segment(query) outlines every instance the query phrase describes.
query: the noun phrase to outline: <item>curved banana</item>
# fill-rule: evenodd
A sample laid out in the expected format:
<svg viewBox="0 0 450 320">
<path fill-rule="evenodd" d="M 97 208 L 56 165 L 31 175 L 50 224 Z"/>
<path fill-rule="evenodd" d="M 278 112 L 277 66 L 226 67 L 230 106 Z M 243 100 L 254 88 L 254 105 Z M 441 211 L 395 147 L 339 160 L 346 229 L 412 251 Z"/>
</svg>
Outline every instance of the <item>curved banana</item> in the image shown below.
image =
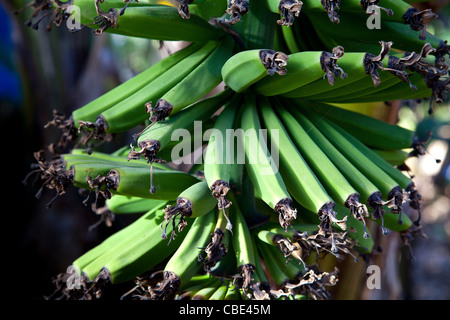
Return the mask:
<svg viewBox="0 0 450 320">
<path fill-rule="evenodd" d="M 222 68 L 221 72 L 224 83 L 234 91 L 239 93 L 245 91 L 252 85 L 268 75 L 272 76 L 276 73 L 283 76 L 287 71 L 285 67 L 287 63 L 288 56 L 286 54 L 272 50 L 266 49 L 254 49 L 239 52 L 235 54 L 226 61 Z"/>
<path fill-rule="evenodd" d="M 165 227 L 161 224 L 162 237 L 167 239 L 167 227 L 171 222 L 174 227 L 170 239 L 175 238 L 175 221 L 178 216 L 179 220 L 177 224 L 179 232 L 187 225 L 185 218 L 196 218 L 210 213 L 217 205 L 217 201 L 211 194 L 211 192 L 205 180 L 202 180 L 186 188 L 181 192 L 179 193 L 176 201 L 176 205 L 169 205 L 164 209 L 165 215 L 164 217 Z"/>
<path fill-rule="evenodd" d="M 309 210 L 318 214 L 321 220 L 320 227 L 323 232 L 329 232 L 332 223 L 337 223 L 344 231 L 346 228 L 345 219 L 339 220 L 335 218 L 335 213 L 333 210 L 335 203 L 315 173 L 304 159 L 305 155 L 298 150 L 291 137 L 293 133 L 288 131 L 276 114 L 274 110 L 278 106 L 272 106 L 267 98 L 260 97 L 258 102 L 264 124 L 270 131 L 278 133 L 278 140 L 271 137 L 272 147 L 276 148 L 280 154 L 280 172 L 283 179 L 289 192 L 298 203 Z M 352 204 L 358 204 L 356 195 L 352 198 L 357 200 Z M 351 192 L 346 196 L 349 197 L 355 192 Z M 342 201 L 347 201 L 347 198 Z"/>
<path fill-rule="evenodd" d="M 171 68 L 176 64 L 195 52 L 200 49 L 203 45 L 202 43 L 194 43 L 180 50 L 161 60 L 142 72 L 111 90 L 96 99 L 81 107 L 73 111 L 71 117 L 76 128 L 78 128 L 80 120 L 85 121 L 94 122 L 99 114 L 109 108 L 132 95 L 162 74 Z"/>
<path fill-rule="evenodd" d="M 259 94 L 269 96 L 279 95 L 285 93 L 312 82 L 321 78 L 327 78 L 330 85 L 332 85 L 336 76 L 340 73 L 340 77 L 344 78 L 348 75 L 338 66 L 337 60 L 344 56 L 344 52 L 342 47 L 335 47 L 332 52 L 310 51 L 297 52 L 289 55 L 287 71 L 284 75 L 280 76 L 276 75 L 262 79 L 254 85 L 254 91 Z"/>
<path fill-rule="evenodd" d="M 257 193 L 260 195 L 262 200 L 272 209 L 279 214 L 279 221 L 282 226 L 287 228 L 291 222 L 297 217 L 297 210 L 291 207 L 292 200 L 278 167 L 278 163 L 275 159 L 276 154 L 270 154 L 268 151 L 268 145 L 264 138 L 261 124 L 259 119 L 257 101 L 255 96 L 249 94 L 245 96 L 241 121 L 241 127 L 243 131 L 242 138 L 242 144 L 245 154 L 245 167 Z"/>
</svg>

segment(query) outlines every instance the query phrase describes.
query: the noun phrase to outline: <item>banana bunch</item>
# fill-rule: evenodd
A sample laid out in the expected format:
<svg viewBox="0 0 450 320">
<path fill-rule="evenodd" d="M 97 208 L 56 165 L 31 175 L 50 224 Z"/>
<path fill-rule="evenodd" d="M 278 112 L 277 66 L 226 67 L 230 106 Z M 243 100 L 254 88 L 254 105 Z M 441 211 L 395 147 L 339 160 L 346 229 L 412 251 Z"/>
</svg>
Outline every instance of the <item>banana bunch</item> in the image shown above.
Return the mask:
<svg viewBox="0 0 450 320">
<path fill-rule="evenodd" d="M 447 43 L 426 30 L 424 22 L 438 17 L 430 10 L 420 11 L 407 2 L 394 0 L 308 0 L 138 0 L 34 0 L 30 5 L 34 11 L 29 24 L 35 27 L 46 17 L 60 27 L 65 20 L 75 19 L 99 37 L 111 33 L 164 41 L 186 41 L 186 46 L 66 116 L 56 111 L 48 125 L 61 128 L 61 141 L 49 147 L 50 156 L 43 150 L 35 153 L 36 164 L 33 171 L 42 181 L 37 198 L 48 188 L 56 193 L 49 206 L 72 187 L 84 192 L 83 204 L 92 203 L 92 209 L 108 226 L 123 215 L 139 215 L 136 219 L 73 261 L 69 272 L 58 276 L 56 280 L 58 291 L 64 299 L 99 299 L 111 284 L 132 283 L 131 289 L 123 294 L 122 299 L 163 300 L 287 300 L 332 298 L 332 287 L 339 282 L 339 269 L 324 273 L 320 266 L 321 257 L 330 254 L 339 259 L 350 257 L 356 260 L 370 255 L 377 244 L 373 231 L 398 232 L 405 241 L 415 234 L 420 234 L 421 195 L 405 163 L 408 158 L 424 155 L 431 136 L 420 137 L 413 131 L 343 107 L 347 103 L 359 104 L 406 99 L 430 99 L 430 114 L 435 103 L 445 103 L 449 84 L 447 58 L 450 48 Z M 110 143 L 118 133 L 130 133 L 130 142 L 108 153 L 95 142 Z M 371 28 L 378 20 L 380 28 Z"/>
</svg>

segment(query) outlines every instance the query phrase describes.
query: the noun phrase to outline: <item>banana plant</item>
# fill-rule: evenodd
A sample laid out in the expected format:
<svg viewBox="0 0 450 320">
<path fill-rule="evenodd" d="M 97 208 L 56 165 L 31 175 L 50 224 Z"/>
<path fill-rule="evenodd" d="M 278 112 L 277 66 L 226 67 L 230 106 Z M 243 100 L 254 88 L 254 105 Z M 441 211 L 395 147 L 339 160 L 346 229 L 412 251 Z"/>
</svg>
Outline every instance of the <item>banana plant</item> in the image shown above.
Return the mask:
<svg viewBox="0 0 450 320">
<path fill-rule="evenodd" d="M 36 28 L 44 19 L 62 29 L 70 18 L 100 38 L 112 34 L 162 41 L 185 41 L 187 45 L 101 96 L 78 108 L 65 118 L 56 111 L 52 124 L 62 128 L 75 147 L 69 152 L 46 158 L 43 151 L 36 152 L 37 172 L 43 182 L 39 194 L 50 188 L 60 197 L 70 186 L 94 193 L 96 203 L 105 200 L 105 206 L 97 209 L 119 214 L 138 213 L 142 216 L 72 262 L 84 286 L 75 290 L 61 279 L 59 283 L 66 299 L 96 299 L 106 285 L 134 281 L 136 286 L 122 298 L 159 300 L 186 299 L 223 300 L 231 299 L 264 300 L 332 299 L 326 288 L 336 285 L 340 272 L 317 270 L 319 256 L 330 254 L 339 259 L 371 254 L 375 244 L 367 224 L 381 225 L 382 233 L 397 232 L 404 240 L 420 231 L 421 196 L 414 178 L 404 173 L 402 165 L 407 158 L 425 154 L 430 137 L 420 137 L 413 131 L 358 112 L 354 105 L 404 99 L 426 99 L 430 101 L 430 113 L 445 101 L 449 85 L 447 58 L 450 48 L 446 41 L 431 33 L 423 22 L 439 18 L 431 9 L 419 11 L 411 1 L 393 0 L 308 0 L 67 0 L 34 0 L 28 4 L 33 11 L 28 25 Z M 199 145 L 200 159 L 185 170 L 176 166 L 173 159 L 159 157 L 170 153 L 177 130 L 190 133 L 196 130 L 195 121 L 210 126 Z M 110 153 L 98 150 L 94 140 L 111 144 L 115 134 L 135 132 L 125 144 Z M 379 19 L 379 28 L 369 28 L 368 20 Z M 354 110 L 347 110 L 337 105 L 352 103 Z M 418 213 L 418 218 L 411 220 L 409 208 Z M 154 278 L 156 270 L 161 276 L 158 282 Z"/>
</svg>

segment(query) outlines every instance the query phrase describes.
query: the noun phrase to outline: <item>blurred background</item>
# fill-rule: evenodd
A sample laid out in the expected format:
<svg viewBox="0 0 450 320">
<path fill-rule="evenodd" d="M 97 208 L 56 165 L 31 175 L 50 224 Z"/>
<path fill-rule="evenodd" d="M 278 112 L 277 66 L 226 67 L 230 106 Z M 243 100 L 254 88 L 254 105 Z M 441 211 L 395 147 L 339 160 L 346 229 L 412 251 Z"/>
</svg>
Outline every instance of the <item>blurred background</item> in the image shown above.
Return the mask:
<svg viewBox="0 0 450 320">
<path fill-rule="evenodd" d="M 43 128 L 53 117 L 53 109 L 66 115 L 145 69 L 177 48 L 175 43 L 160 47 L 160 42 L 112 35 L 94 36 L 87 28 L 73 34 L 64 27 L 52 26 L 51 31 L 46 30 L 47 21 L 43 21 L 36 30 L 25 25 L 33 12 L 29 7 L 19 14 L 13 12 L 33 0 L 0 0 L 0 104 L 2 139 L 6 144 L 3 154 L 3 208 L 6 260 L 13 261 L 13 269 L 6 274 L 14 295 L 27 299 L 42 300 L 55 290 L 52 280 L 58 273 L 64 273 L 73 260 L 134 219 L 133 216 L 117 217 L 111 227 L 99 222 L 100 217 L 82 203 L 83 198 L 76 189 L 69 189 L 67 193 L 57 199 L 48 210 L 45 206 L 55 195 L 46 189 L 38 200 L 35 196 L 40 188 L 33 175 L 29 177 L 25 185 L 23 181 L 35 163 L 33 153 L 59 140 L 60 132 L 53 128 Z M 427 154 L 419 158 L 410 158 L 407 163 L 414 175 L 416 184 L 423 197 L 422 222 L 425 237 L 417 237 L 406 246 L 397 234 L 382 236 L 374 234 L 380 251 L 373 257 L 383 271 L 381 290 L 368 290 L 364 284 L 366 277 L 362 261 L 355 263 L 351 257 L 338 263 L 342 278 L 334 290 L 336 299 L 409 299 L 450 300 L 450 169 L 450 106 L 448 101 L 437 108 L 433 116 L 427 114 L 429 101 L 395 101 L 388 106 L 383 103 L 368 107 L 371 114 L 387 121 L 423 132 L 430 130 L 434 133 Z M 422 4 L 427 8 L 439 3 L 439 19 L 428 25 L 426 29 L 445 39 L 450 39 L 448 0 Z M 129 137 L 123 136 L 109 146 L 113 149 L 125 145 Z M 118 296 L 125 291 L 118 287 Z"/>
</svg>

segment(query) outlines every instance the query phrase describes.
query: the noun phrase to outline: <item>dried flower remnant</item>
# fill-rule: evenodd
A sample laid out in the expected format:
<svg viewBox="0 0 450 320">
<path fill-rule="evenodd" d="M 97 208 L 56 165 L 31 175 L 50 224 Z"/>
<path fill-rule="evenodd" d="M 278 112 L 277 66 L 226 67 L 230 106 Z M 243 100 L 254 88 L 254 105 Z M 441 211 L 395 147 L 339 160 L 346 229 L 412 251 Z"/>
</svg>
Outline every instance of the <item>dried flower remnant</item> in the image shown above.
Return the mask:
<svg viewBox="0 0 450 320">
<path fill-rule="evenodd" d="M 418 38 L 421 40 L 426 40 L 426 31 L 425 20 L 435 19 L 439 16 L 431 11 L 433 9 L 428 9 L 420 11 L 416 8 L 409 8 L 403 16 L 405 23 L 410 25 L 410 28 L 415 31 L 422 31 Z"/>
<path fill-rule="evenodd" d="M 378 5 L 378 2 L 379 4 L 380 0 L 361 0 L 361 5 L 365 12 L 370 15 L 374 14 L 375 11 L 373 10 L 376 8 L 382 10 L 386 12 L 388 16 L 392 16 L 393 15 L 393 11 L 391 9 L 387 9 Z"/>
<path fill-rule="evenodd" d="M 366 230 L 366 226 L 365 217 L 369 217 L 369 213 L 367 207 L 359 202 L 359 194 L 353 194 L 352 196 L 351 194 L 345 203 L 345 207 L 350 208 L 350 211 L 354 218 L 359 221 L 362 222 L 363 226 L 363 235 L 366 239 L 370 237 Z"/>
<path fill-rule="evenodd" d="M 211 269 L 227 254 L 227 248 L 223 243 L 223 239 L 225 235 L 222 229 L 217 228 L 214 233 L 211 241 L 204 250 L 206 257 L 198 257 L 203 263 L 203 267 L 205 272 L 210 273 Z"/>
<path fill-rule="evenodd" d="M 383 234 L 387 234 L 388 232 L 386 228 L 384 226 L 384 219 L 383 217 L 385 213 L 385 211 L 383 207 L 385 203 L 382 199 L 382 195 L 380 192 L 376 192 L 371 195 L 367 201 L 368 206 L 372 208 L 373 210 L 371 215 L 373 220 L 377 220 L 381 219 L 381 225 Z"/>
<path fill-rule="evenodd" d="M 293 293 L 299 294 L 312 297 L 315 300 L 328 300 L 332 297 L 330 293 L 326 288 L 337 285 L 338 279 L 337 275 L 339 271 L 336 267 L 332 272 L 319 272 L 316 268 L 311 268 L 310 270 L 300 277 L 298 283 L 289 283 L 285 285 L 285 289 Z"/>
<path fill-rule="evenodd" d="M 325 11 L 326 11 L 331 22 L 335 23 L 339 23 L 340 21 L 339 17 L 338 12 L 340 8 L 340 0 L 321 0 L 321 3 Z"/>
<path fill-rule="evenodd" d="M 23 183 L 26 183 L 31 174 L 40 173 L 39 178 L 43 181 L 41 186 L 35 196 L 38 200 L 40 197 L 44 188 L 55 190 L 57 194 L 45 205 L 49 209 L 57 197 L 66 193 L 66 189 L 68 186 L 73 184 L 74 174 L 73 168 L 67 168 L 64 160 L 58 155 L 53 156 L 51 160 L 46 160 L 44 156 L 44 149 L 34 153 L 34 157 L 37 162 L 32 168 L 37 168 L 33 170 L 24 178 Z"/>
<path fill-rule="evenodd" d="M 218 209 L 223 212 L 223 214 L 227 221 L 227 224 L 226 229 L 231 231 L 232 229 L 232 225 L 226 213 L 226 209 L 230 207 L 232 204 L 232 202 L 228 200 L 226 196 L 228 193 L 230 189 L 229 185 L 226 181 L 218 180 L 211 186 L 212 196 L 218 200 Z"/>
<path fill-rule="evenodd" d="M 292 26 L 295 20 L 295 18 L 299 16 L 303 5 L 303 2 L 298 0 L 281 0 L 278 5 L 278 9 L 281 15 L 281 19 L 277 20 L 278 25 L 288 26 Z"/>
<path fill-rule="evenodd" d="M 91 285 L 88 280 L 84 273 L 81 273 L 77 279 L 77 286 L 68 286 L 71 280 L 75 280 L 72 273 L 61 273 L 52 279 L 52 282 L 55 287 L 55 289 L 51 295 L 43 297 L 46 300 L 93 300 L 99 296 L 98 294 L 91 295 L 93 294 L 89 289 Z"/>
<path fill-rule="evenodd" d="M 152 194 L 156 192 L 156 189 L 153 184 L 153 163 L 165 163 L 165 160 L 156 157 L 156 155 L 160 149 L 160 144 L 158 140 L 146 140 L 138 143 L 139 151 L 134 150 L 136 149 L 131 144 L 131 149 L 127 157 L 128 161 L 132 160 L 136 160 L 140 159 L 143 154 L 144 157 L 150 165 L 150 188 L 149 192 Z"/>
<path fill-rule="evenodd" d="M 346 223 L 347 219 L 347 215 L 342 219 L 337 219 L 334 209 L 335 204 L 333 202 L 329 202 L 322 206 L 318 213 L 320 221 L 319 228 L 319 232 L 323 235 L 332 234 L 332 224 L 336 224 L 343 230 L 347 229 Z"/>
<path fill-rule="evenodd" d="M 57 145 L 58 148 L 61 149 L 60 153 L 67 151 L 70 147 L 69 148 L 70 143 L 76 141 L 78 137 L 78 133 L 72 118 L 66 118 L 65 115 L 54 110 L 53 112 L 54 118 L 50 121 L 44 126 L 45 130 L 51 126 L 61 130 L 62 135 Z"/>
<path fill-rule="evenodd" d="M 177 6 L 178 12 L 183 19 L 189 19 L 190 17 L 189 4 L 190 4 L 194 1 L 192 0 L 176 0 L 176 3 L 178 3 L 178 8 Z"/>
<path fill-rule="evenodd" d="M 161 99 L 159 99 L 154 107 L 153 108 L 152 103 L 151 101 L 146 103 L 145 105 L 145 109 L 146 113 L 150 114 L 149 120 L 150 124 L 141 131 L 133 136 L 134 140 L 138 140 L 136 139 L 151 127 L 151 126 L 157 122 L 166 120 L 164 119 L 169 116 L 173 109 L 173 107 L 168 101 Z"/>
<path fill-rule="evenodd" d="M 226 13 L 230 15 L 229 19 L 225 20 L 225 22 L 231 25 L 235 24 L 235 23 L 239 22 L 243 15 L 247 14 L 248 13 L 249 7 L 249 2 L 245 0 L 230 0 L 228 4 L 228 9 L 227 7 Z"/>
<path fill-rule="evenodd" d="M 148 298 L 146 299 L 153 300 L 173 300 L 179 288 L 181 283 L 179 277 L 174 273 L 170 271 L 164 271 L 164 279 L 156 284 L 155 288 L 149 287 L 148 290 Z"/>
<path fill-rule="evenodd" d="M 117 190 L 120 180 L 119 173 L 116 169 L 112 169 L 104 176 L 99 175 L 95 178 L 90 177 L 89 175 L 86 177 L 86 181 L 91 189 L 95 191 L 95 197 L 94 208 L 97 208 L 98 196 L 101 195 L 105 199 L 111 199 L 112 195 L 112 190 Z M 88 200 L 86 198 L 85 202 Z"/>
<path fill-rule="evenodd" d="M 435 58 L 444 56 L 445 49 L 441 48 L 439 52 L 428 43 L 426 43 L 422 48 L 420 53 L 405 53 L 405 55 L 414 55 L 414 59 L 411 64 L 406 66 L 407 69 L 422 75 L 426 84 L 432 91 L 432 97 L 437 103 L 441 103 L 446 100 L 446 92 L 449 91 L 449 85 L 450 81 L 448 77 L 444 78 L 448 73 L 448 67 L 444 62 L 440 61 L 443 59 L 436 60 L 435 65 L 433 65 L 424 60 L 429 54 L 439 55 Z M 432 99 L 430 102 L 429 114 L 432 114 Z"/>
<path fill-rule="evenodd" d="M 276 205 L 274 209 L 279 215 L 279 222 L 282 228 L 283 228 L 287 229 L 290 225 L 292 220 L 296 219 L 297 215 L 297 210 L 293 208 L 292 209 L 291 203 L 292 205 L 292 200 L 287 198 L 280 200 Z"/>
<path fill-rule="evenodd" d="M 72 13 L 67 11 L 72 5 L 73 0 L 69 0 L 66 2 L 62 2 L 58 0 L 34 0 L 26 5 L 22 8 L 15 11 L 15 14 L 18 14 L 25 10 L 25 8 L 30 7 L 34 9 L 33 13 L 31 17 L 26 23 L 27 26 L 31 26 L 32 28 L 37 30 L 40 22 L 45 18 L 48 17 L 49 21 L 46 28 L 49 31 L 51 28 L 52 23 L 59 27 L 63 21 L 67 19 Z M 33 24 L 33 18 L 37 18 L 37 22 L 36 20 Z"/>
<path fill-rule="evenodd" d="M 270 292 L 270 288 L 267 288 L 267 286 L 261 283 L 257 282 L 258 283 L 252 283 L 250 286 L 251 292 L 252 290 L 252 295 L 255 300 L 270 300 L 270 296 L 268 292 Z"/>
<path fill-rule="evenodd" d="M 418 191 L 416 188 L 414 183 L 411 183 L 405 190 L 405 191 L 408 195 L 408 200 L 409 206 L 417 211 L 418 215 L 417 219 L 413 222 L 415 226 L 419 226 L 420 225 L 421 215 L 421 204 L 422 196 Z"/>
<path fill-rule="evenodd" d="M 252 277 L 256 267 L 250 264 L 244 264 L 239 267 L 239 275 L 235 276 L 234 281 L 233 281 L 235 285 L 243 290 L 244 294 L 247 294 L 247 292 L 251 285 L 253 279 Z"/>
<path fill-rule="evenodd" d="M 335 81 L 335 76 L 339 76 L 339 73 L 342 80 L 348 76 L 343 69 L 338 66 L 337 60 L 343 57 L 344 53 L 344 49 L 342 46 L 338 46 L 333 48 L 332 52 L 322 52 L 320 59 L 320 64 L 322 69 L 325 73 L 324 78 L 326 77 L 330 85 L 333 86 Z"/>
<path fill-rule="evenodd" d="M 169 242 L 175 238 L 176 231 L 174 230 L 178 229 L 178 232 L 181 232 L 187 224 L 185 217 L 190 217 L 192 214 L 192 203 L 187 199 L 182 197 L 178 197 L 177 202 L 175 206 L 167 205 L 164 211 L 165 215 L 164 216 L 164 220 L 166 224 L 163 230 L 163 223 L 161 226 L 162 238 L 167 239 L 167 228 L 170 222 L 172 222 L 172 230 Z M 175 220 L 178 216 L 180 217 L 177 225 Z"/>
<path fill-rule="evenodd" d="M 299 249 L 298 247 L 293 244 L 292 243 L 289 239 L 280 234 L 278 234 L 273 237 L 273 242 L 280 250 L 283 254 L 285 258 L 290 256 L 293 252 Z"/>
<path fill-rule="evenodd" d="M 370 53 L 366 53 L 366 54 L 363 60 L 363 64 L 365 69 L 365 73 L 370 75 L 376 88 L 379 84 L 380 86 L 381 80 L 378 72 L 378 68 L 384 71 L 389 71 L 400 77 L 400 79 L 404 79 L 407 75 L 406 71 L 398 70 L 384 67 L 382 62 L 385 57 L 389 54 L 391 47 L 393 43 L 389 42 L 379 41 L 382 47 L 380 53 L 376 56 Z"/>
<path fill-rule="evenodd" d="M 109 8 L 108 12 L 104 12 L 100 7 L 99 3 L 103 3 L 105 0 L 95 0 L 94 4 L 96 9 L 97 15 L 94 19 L 94 22 L 88 25 L 98 25 L 98 29 L 96 29 L 92 32 L 96 35 L 101 35 L 109 28 L 116 28 L 118 23 L 119 13 L 116 8 Z M 125 7 L 126 8 L 130 2 L 129 0 Z M 124 14 L 122 10 L 120 15 Z"/>
<path fill-rule="evenodd" d="M 268 74 L 272 76 L 276 73 L 280 75 L 286 74 L 287 70 L 285 67 L 287 64 L 287 60 L 289 59 L 288 55 L 281 52 L 278 52 L 274 50 L 264 49 L 265 50 L 260 50 L 259 55 L 261 61 L 266 69 Z"/>
<path fill-rule="evenodd" d="M 448 70 L 449 66 L 446 64 L 446 60 L 445 55 L 449 56 L 450 54 L 450 45 L 448 45 L 447 41 L 441 41 L 440 45 L 439 46 L 434 53 L 435 57 L 435 67 L 439 69 L 440 70 Z"/>
<path fill-rule="evenodd" d="M 78 128 L 78 133 L 82 133 L 82 136 L 80 140 L 81 144 L 85 145 L 89 154 L 92 152 L 92 145 L 90 145 L 91 140 L 93 139 L 100 142 L 100 143 L 112 141 L 113 138 L 111 134 L 107 133 L 108 126 L 106 121 L 103 116 L 99 115 L 96 119 L 96 121 L 92 122 L 80 120 Z"/>
</svg>

